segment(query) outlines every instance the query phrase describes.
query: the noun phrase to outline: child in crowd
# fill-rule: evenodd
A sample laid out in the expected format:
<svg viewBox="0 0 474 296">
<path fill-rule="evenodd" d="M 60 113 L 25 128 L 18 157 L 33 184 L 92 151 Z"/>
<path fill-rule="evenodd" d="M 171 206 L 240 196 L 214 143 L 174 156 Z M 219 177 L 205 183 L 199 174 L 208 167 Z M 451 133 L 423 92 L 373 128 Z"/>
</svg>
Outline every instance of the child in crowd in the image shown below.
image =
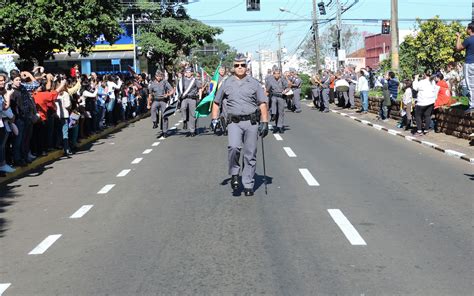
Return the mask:
<svg viewBox="0 0 474 296">
<path fill-rule="evenodd" d="M 411 128 L 412 122 L 412 110 L 414 103 L 412 85 L 412 80 L 408 79 L 405 79 L 403 85 L 403 89 L 404 93 L 403 98 L 401 104 L 401 111 L 402 119 L 398 126 L 400 128 L 404 127 L 405 125 L 405 130 L 407 130 Z"/>
</svg>

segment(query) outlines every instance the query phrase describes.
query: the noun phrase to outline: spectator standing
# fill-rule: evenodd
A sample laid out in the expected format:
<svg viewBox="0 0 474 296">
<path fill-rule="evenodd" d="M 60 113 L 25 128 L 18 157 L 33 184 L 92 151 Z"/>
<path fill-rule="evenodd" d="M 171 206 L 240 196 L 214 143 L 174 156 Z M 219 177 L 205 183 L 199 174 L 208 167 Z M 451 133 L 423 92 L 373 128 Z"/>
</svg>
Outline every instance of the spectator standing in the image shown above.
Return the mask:
<svg viewBox="0 0 474 296">
<path fill-rule="evenodd" d="M 13 114 L 8 107 L 7 97 L 11 95 L 12 91 L 9 91 L 7 96 L 6 85 L 7 79 L 7 75 L 3 74 L 0 74 L 0 175 L 4 175 L 6 173 L 11 173 L 15 171 L 15 169 L 9 166 L 6 162 L 6 145 L 10 132 L 9 124 L 9 120 L 13 119 Z"/>
<path fill-rule="evenodd" d="M 403 117 L 400 127 L 403 127 L 403 123 L 405 122 L 405 130 L 408 130 L 412 125 L 412 113 L 414 102 L 412 84 L 413 84 L 412 80 L 408 79 L 404 81 L 403 85 L 403 90 L 404 92 L 402 102 L 402 110 L 405 114 Z"/>
<path fill-rule="evenodd" d="M 413 89 L 418 92 L 416 105 L 415 109 L 415 113 L 417 129 L 416 136 L 422 136 L 424 129 L 425 134 L 429 132 L 430 125 L 431 121 L 431 116 L 438 91 L 439 87 L 435 83 L 432 74 L 431 70 L 426 70 L 424 74 L 424 79 L 419 81 L 419 75 L 415 75 L 415 79 L 413 83 Z M 423 117 L 425 125 L 423 129 L 422 121 Z"/>
<path fill-rule="evenodd" d="M 77 64 L 78 63 L 74 64 L 72 68 L 70 70 L 70 74 L 71 78 L 76 78 L 76 79 L 80 77 L 79 65 Z"/>
<path fill-rule="evenodd" d="M 463 69 L 464 75 L 465 85 L 469 91 L 470 98 L 469 103 L 469 107 L 465 112 L 474 112 L 474 22 L 470 22 L 467 27 L 467 34 L 470 36 L 461 43 L 461 36 L 460 32 L 456 33 L 457 36 L 456 49 L 458 51 L 466 50 L 466 56 L 465 60 L 464 71 Z"/>
<path fill-rule="evenodd" d="M 357 81 L 356 90 L 357 91 L 359 92 L 361 100 L 361 107 L 360 112 L 366 114 L 368 111 L 368 101 L 369 83 L 367 79 L 364 74 L 365 74 L 363 70 L 362 69 L 359 73 L 359 77 Z"/>
</svg>

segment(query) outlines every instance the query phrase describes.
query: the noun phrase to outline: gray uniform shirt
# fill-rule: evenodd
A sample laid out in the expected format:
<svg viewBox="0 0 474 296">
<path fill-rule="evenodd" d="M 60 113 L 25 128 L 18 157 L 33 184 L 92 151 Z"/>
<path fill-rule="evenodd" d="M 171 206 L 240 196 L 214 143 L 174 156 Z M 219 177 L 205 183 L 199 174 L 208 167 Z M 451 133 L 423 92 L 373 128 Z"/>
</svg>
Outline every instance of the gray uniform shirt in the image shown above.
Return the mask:
<svg viewBox="0 0 474 296">
<path fill-rule="evenodd" d="M 195 79 L 195 81 L 189 92 L 187 93 L 186 98 L 197 98 L 199 94 L 198 92 L 201 87 L 202 87 L 202 83 L 201 80 L 197 79 Z M 189 78 L 183 77 L 183 92 L 185 92 L 188 88 L 193 79 L 194 78 Z"/>
<path fill-rule="evenodd" d="M 323 75 L 321 81 L 323 89 L 324 88 L 329 88 L 330 84 L 330 76 L 328 75 Z"/>
<path fill-rule="evenodd" d="M 224 97 L 227 101 L 227 113 L 234 115 L 248 115 L 255 112 L 260 104 L 264 103 L 268 103 L 268 99 L 265 95 L 262 87 L 258 81 L 252 77 L 248 76 L 240 80 L 235 75 L 225 80 L 221 86 L 217 91 L 214 102 L 220 105 Z"/>
<path fill-rule="evenodd" d="M 297 76 L 293 76 L 295 77 L 291 77 L 290 80 L 292 83 L 292 88 L 301 88 L 301 86 L 302 80 Z"/>
<path fill-rule="evenodd" d="M 169 92 L 172 88 L 168 81 L 163 80 L 159 82 L 155 80 L 154 81 L 150 83 L 148 88 L 149 92 L 152 96 L 153 100 L 164 100 L 165 98 L 165 94 Z"/>
<path fill-rule="evenodd" d="M 283 91 L 287 88 L 288 88 L 288 84 L 287 80 L 281 77 L 277 80 L 276 80 L 274 76 L 273 76 L 266 78 L 266 84 L 265 86 L 268 93 L 274 94 L 281 95 Z"/>
</svg>

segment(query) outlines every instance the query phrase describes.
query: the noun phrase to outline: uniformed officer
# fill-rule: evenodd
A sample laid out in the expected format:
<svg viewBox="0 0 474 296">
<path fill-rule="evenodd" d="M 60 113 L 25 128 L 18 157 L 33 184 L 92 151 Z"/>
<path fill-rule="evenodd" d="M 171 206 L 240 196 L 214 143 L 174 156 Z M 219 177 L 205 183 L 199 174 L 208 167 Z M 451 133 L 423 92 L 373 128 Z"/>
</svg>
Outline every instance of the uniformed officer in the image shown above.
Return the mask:
<svg viewBox="0 0 474 296">
<path fill-rule="evenodd" d="M 301 89 L 302 81 L 298 76 L 296 70 L 292 68 L 291 70 L 290 68 L 290 73 L 291 87 L 293 91 L 293 104 L 295 109 L 294 113 L 299 113 L 302 111 L 301 106 L 301 101 L 300 103 L 301 97 Z"/>
<path fill-rule="evenodd" d="M 316 74 L 312 76 L 310 80 L 311 82 L 311 91 L 313 104 L 315 109 L 321 109 L 322 104 L 321 95 L 321 83 L 320 78 L 318 74 Z"/>
<path fill-rule="evenodd" d="M 162 129 L 161 136 L 166 137 L 169 135 L 167 134 L 168 128 L 168 117 L 165 118 L 162 116 L 167 106 L 167 102 L 169 98 L 174 92 L 174 88 L 170 85 L 168 81 L 164 80 L 164 76 L 162 71 L 157 70 L 155 74 L 155 80 L 150 83 L 148 87 L 149 92 L 147 109 L 151 109 L 151 118 L 153 122 L 153 127 L 154 129 L 158 127 L 158 112 L 161 111 L 162 125 Z"/>
<path fill-rule="evenodd" d="M 276 127 L 273 128 L 274 133 L 284 133 L 284 122 L 285 108 L 286 102 L 283 97 L 284 93 L 286 93 L 289 89 L 287 80 L 281 77 L 281 73 L 280 69 L 276 68 L 273 71 L 273 76 L 267 78 L 265 86 L 266 92 L 272 103 L 272 119 L 275 115 Z M 273 104 L 275 104 L 275 108 L 273 108 Z"/>
<path fill-rule="evenodd" d="M 326 113 L 329 112 L 329 103 L 330 95 L 329 97 L 330 90 L 331 74 L 324 70 L 321 81 L 321 85 L 322 91 L 321 90 L 322 100 L 322 104 L 320 110 L 321 111 Z"/>
<path fill-rule="evenodd" d="M 228 123 L 228 159 L 229 173 L 231 176 L 231 186 L 235 191 L 239 186 L 239 178 L 240 166 L 239 162 L 242 149 L 244 165 L 242 172 L 242 180 L 245 196 L 253 196 L 254 178 L 256 168 L 257 144 L 258 136 L 265 137 L 268 133 L 268 100 L 261 85 L 257 80 L 246 74 L 247 66 L 245 55 L 238 54 L 234 60 L 234 65 L 235 75 L 227 79 L 217 91 L 212 110 L 212 124 L 214 129 L 218 122 L 219 106 L 225 97 L 227 101 Z"/>
<path fill-rule="evenodd" d="M 347 79 L 349 83 L 349 101 L 350 107 L 351 109 L 355 109 L 355 96 L 356 84 L 358 79 L 354 69 L 353 67 L 349 67 L 347 75 Z"/>
<path fill-rule="evenodd" d="M 202 87 L 202 83 L 200 79 L 193 77 L 193 68 L 188 66 L 185 70 L 184 75 L 182 79 L 182 88 L 183 92 L 181 96 L 182 101 L 181 106 L 181 111 L 183 115 L 183 126 L 189 127 L 189 131 L 186 135 L 193 137 L 196 135 L 195 131 L 196 123 L 195 112 L 197 100 L 199 99 L 199 93 Z M 186 115 L 188 111 L 188 117 Z"/>
</svg>

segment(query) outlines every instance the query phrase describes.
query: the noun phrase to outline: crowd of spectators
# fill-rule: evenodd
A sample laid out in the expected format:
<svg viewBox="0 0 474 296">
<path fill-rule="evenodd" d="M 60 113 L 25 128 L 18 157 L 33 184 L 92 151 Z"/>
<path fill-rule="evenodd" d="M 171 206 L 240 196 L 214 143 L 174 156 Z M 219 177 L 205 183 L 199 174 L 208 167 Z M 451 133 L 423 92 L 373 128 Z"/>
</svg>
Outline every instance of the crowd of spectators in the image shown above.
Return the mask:
<svg viewBox="0 0 474 296">
<path fill-rule="evenodd" d="M 0 72 L 0 176 L 15 171 L 15 167 L 25 166 L 36 158 L 45 155 L 49 152 L 58 149 L 62 149 L 67 157 L 76 152 L 78 144 L 81 140 L 119 122 L 130 119 L 147 111 L 148 81 L 146 74 L 116 75 L 81 75 L 78 66 L 74 66 L 69 73 L 45 73 L 43 67 L 35 67 L 32 72 L 13 70 L 8 73 Z"/>
</svg>

